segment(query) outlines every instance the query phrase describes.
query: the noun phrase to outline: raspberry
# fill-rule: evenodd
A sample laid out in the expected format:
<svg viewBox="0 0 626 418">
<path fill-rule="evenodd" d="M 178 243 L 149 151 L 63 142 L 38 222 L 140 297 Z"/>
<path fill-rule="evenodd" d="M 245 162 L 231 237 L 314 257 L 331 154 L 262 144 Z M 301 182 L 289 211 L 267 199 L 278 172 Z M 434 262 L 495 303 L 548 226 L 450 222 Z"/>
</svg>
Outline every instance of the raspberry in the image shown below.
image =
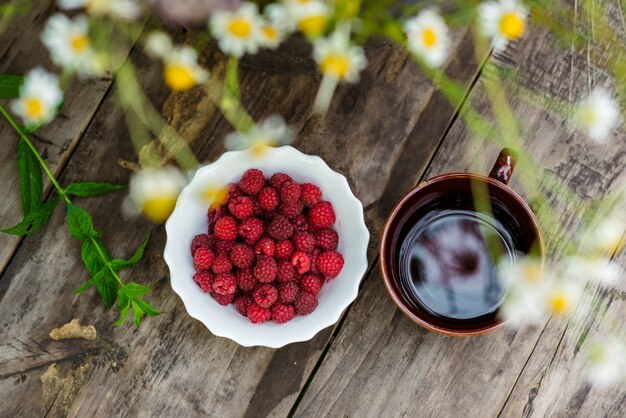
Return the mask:
<svg viewBox="0 0 626 418">
<path fill-rule="evenodd" d="M 268 321 L 271 317 L 270 309 L 264 308 L 253 302 L 248 308 L 247 313 L 248 317 L 252 323 L 260 323 Z"/>
<path fill-rule="evenodd" d="M 266 211 L 270 211 L 276 208 L 279 203 L 279 197 L 278 193 L 275 188 L 271 187 L 265 187 L 258 193 L 257 200 L 260 209 Z"/>
<path fill-rule="evenodd" d="M 301 199 L 304 204 L 308 206 L 312 206 L 318 202 L 319 202 L 322 196 L 322 193 L 319 187 L 313 184 L 309 183 L 305 183 L 300 185 L 301 193 Z"/>
<path fill-rule="evenodd" d="M 307 315 L 314 311 L 318 305 L 318 301 L 316 297 L 308 293 L 304 292 L 300 292 L 297 296 L 294 304 L 295 310 L 299 315 Z"/>
<path fill-rule="evenodd" d="M 257 261 L 257 263 L 254 268 L 253 273 L 259 282 L 263 283 L 267 283 L 272 281 L 276 278 L 277 272 L 277 266 L 276 262 L 273 258 L 265 256 L 260 256 Z"/>
<path fill-rule="evenodd" d="M 281 324 L 287 322 L 292 319 L 295 315 L 295 309 L 292 305 L 276 304 L 272 306 L 271 311 L 272 319 L 277 323 Z"/>
<path fill-rule="evenodd" d="M 268 284 L 265 284 L 258 287 L 252 294 L 255 302 L 261 307 L 268 308 L 276 302 L 278 298 L 278 293 L 277 289 L 273 286 Z"/>
<path fill-rule="evenodd" d="M 235 307 L 238 312 L 243 316 L 247 316 L 247 311 L 249 306 L 253 303 L 252 298 L 248 297 L 250 296 L 240 296 L 235 299 Z"/>
<path fill-rule="evenodd" d="M 239 186 L 241 190 L 245 193 L 249 195 L 255 195 L 260 192 L 263 187 L 265 183 L 265 178 L 261 170 L 255 169 L 248 169 L 243 175 L 240 180 Z"/>
<path fill-rule="evenodd" d="M 296 232 L 292 239 L 294 243 L 297 250 L 305 252 L 310 252 L 314 249 L 315 245 L 315 239 L 313 235 L 307 232 Z"/>
<path fill-rule="evenodd" d="M 214 260 L 212 264 L 212 269 L 214 273 L 218 274 L 230 272 L 232 268 L 232 264 L 229 258 L 226 254 L 219 254 Z"/>
<path fill-rule="evenodd" d="M 218 239 L 227 240 L 235 240 L 237 237 L 237 222 L 233 217 L 229 216 L 224 216 L 216 221 L 215 226 L 215 235 Z"/>
<path fill-rule="evenodd" d="M 329 278 L 333 278 L 337 276 L 340 272 L 344 264 L 344 260 L 342 255 L 335 251 L 329 251 L 323 253 L 317 258 L 316 263 L 318 270 L 325 276 Z"/>
<path fill-rule="evenodd" d="M 232 198 L 228 204 L 228 208 L 231 214 L 237 218 L 243 220 L 252 216 L 255 210 L 254 203 L 249 197 L 245 196 L 240 196 L 233 199 Z"/>
<path fill-rule="evenodd" d="M 292 204 L 298 201 L 301 195 L 300 186 L 296 183 L 292 181 L 286 181 L 280 188 L 280 195 L 282 203 Z"/>
<path fill-rule="evenodd" d="M 280 189 L 283 184 L 288 181 L 292 181 L 292 178 L 288 175 L 284 173 L 279 173 L 272 175 L 269 181 L 272 186 L 276 189 Z"/>
<path fill-rule="evenodd" d="M 245 239 L 247 243 L 251 243 L 252 245 L 259 240 L 263 233 L 263 223 L 260 219 L 256 218 L 247 218 L 239 227 L 239 235 Z"/>
<path fill-rule="evenodd" d="M 257 281 L 253 274 L 252 269 L 247 268 L 245 269 L 240 269 L 235 272 L 235 277 L 236 283 L 239 288 L 244 291 L 250 291 L 254 289 L 257 284 Z"/>
<path fill-rule="evenodd" d="M 212 288 L 213 274 L 209 272 L 200 272 L 194 274 L 193 277 L 194 282 L 199 286 L 204 293 L 210 292 Z"/>
<path fill-rule="evenodd" d="M 302 202 L 299 200 L 293 203 L 281 203 L 278 210 L 283 215 L 287 218 L 291 220 L 295 219 L 299 215 L 301 214 L 304 206 Z"/>
<path fill-rule="evenodd" d="M 322 252 L 323 251 L 319 248 L 314 248 L 314 249 L 310 256 L 311 264 L 310 269 L 310 273 L 314 274 L 318 274 L 320 273 L 317 267 L 317 259 Z"/>
<path fill-rule="evenodd" d="M 317 297 L 324 282 L 322 277 L 316 275 L 306 274 L 299 280 L 300 284 L 300 291 L 305 292 Z"/>
<path fill-rule="evenodd" d="M 291 282 L 286 282 L 278 284 L 279 300 L 282 303 L 293 303 L 299 290 L 298 284 L 294 281 L 289 281 Z"/>
<path fill-rule="evenodd" d="M 309 220 L 311 225 L 318 228 L 331 226 L 335 221 L 336 218 L 334 210 L 331 203 L 327 201 L 322 201 L 317 203 L 310 209 L 309 214 Z"/>
<path fill-rule="evenodd" d="M 271 238 L 267 237 L 263 237 L 255 244 L 254 248 L 254 252 L 257 256 L 262 254 L 271 257 L 273 257 L 275 253 L 275 243 Z"/>
<path fill-rule="evenodd" d="M 201 247 L 196 250 L 193 258 L 194 262 L 195 269 L 199 272 L 208 271 L 211 267 L 215 259 L 215 256 L 212 251 L 205 247 Z"/>
<path fill-rule="evenodd" d="M 275 258 L 279 260 L 285 260 L 290 258 L 294 251 L 294 247 L 291 241 L 287 240 L 283 240 L 277 242 L 275 246 Z"/>
<path fill-rule="evenodd" d="M 235 296 L 235 294 L 234 293 L 230 294 L 226 294 L 222 295 L 222 294 L 213 293 L 212 295 L 215 300 L 221 305 L 226 306 L 230 304 L 233 300 Z"/>
<path fill-rule="evenodd" d="M 232 249 L 236 244 L 236 242 L 231 240 L 218 240 L 215 244 L 215 253 L 218 255 L 229 255 Z"/>
<path fill-rule="evenodd" d="M 297 251 L 293 253 L 291 259 L 291 263 L 296 269 L 299 274 L 304 274 L 310 270 L 310 260 L 309 256 L 305 253 L 301 251 Z"/>
<path fill-rule="evenodd" d="M 249 247 L 243 244 L 236 244 L 232 249 L 230 255 L 230 259 L 233 265 L 239 268 L 247 268 L 251 266 L 254 260 L 254 254 L 253 250 Z"/>
<path fill-rule="evenodd" d="M 215 294 L 223 295 L 232 294 L 236 293 L 237 287 L 234 276 L 230 273 L 224 273 L 222 274 L 218 274 L 212 284 L 213 292 Z"/>
<path fill-rule="evenodd" d="M 277 270 L 277 282 L 285 282 L 293 280 L 295 277 L 295 269 L 288 260 L 282 260 L 277 263 L 278 272 Z"/>
<path fill-rule="evenodd" d="M 240 187 L 235 183 L 230 183 L 228 187 L 228 200 L 232 200 L 244 194 Z"/>
<path fill-rule="evenodd" d="M 306 216 L 302 215 L 302 214 L 300 215 L 294 219 L 293 223 L 297 231 L 307 231 L 311 228 L 309 228 L 309 223 L 306 217 Z"/>
<path fill-rule="evenodd" d="M 335 250 L 337 247 L 339 238 L 337 232 L 330 228 L 321 228 L 314 231 L 315 241 L 315 245 L 327 251 Z"/>
<path fill-rule="evenodd" d="M 210 249 L 213 243 L 213 239 L 206 234 L 199 234 L 194 237 L 191 244 L 191 251 L 192 257 L 194 256 L 195 252 L 198 248 L 203 247 L 209 249 Z"/>
<path fill-rule="evenodd" d="M 220 206 L 220 207 L 209 209 L 208 214 L 208 221 L 209 225 L 208 230 L 209 234 L 213 234 L 216 221 L 220 219 L 224 216 L 228 214 L 226 208 Z"/>
<path fill-rule="evenodd" d="M 277 240 L 284 240 L 288 239 L 292 236 L 294 231 L 294 227 L 289 220 L 282 215 L 278 214 L 273 217 L 273 218 L 270 224 L 267 229 L 267 233 L 272 237 Z"/>
</svg>

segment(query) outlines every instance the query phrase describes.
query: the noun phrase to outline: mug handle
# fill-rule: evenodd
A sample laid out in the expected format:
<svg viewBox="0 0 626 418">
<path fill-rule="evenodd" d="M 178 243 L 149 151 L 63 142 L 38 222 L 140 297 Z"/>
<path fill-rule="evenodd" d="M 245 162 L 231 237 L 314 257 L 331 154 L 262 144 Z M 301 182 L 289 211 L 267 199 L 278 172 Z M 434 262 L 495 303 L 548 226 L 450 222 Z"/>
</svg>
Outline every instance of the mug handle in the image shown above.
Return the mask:
<svg viewBox="0 0 626 418">
<path fill-rule="evenodd" d="M 508 183 L 514 170 L 517 160 L 517 154 L 511 148 L 505 148 L 501 150 L 499 155 L 488 177 L 494 178 L 504 184 Z"/>
</svg>

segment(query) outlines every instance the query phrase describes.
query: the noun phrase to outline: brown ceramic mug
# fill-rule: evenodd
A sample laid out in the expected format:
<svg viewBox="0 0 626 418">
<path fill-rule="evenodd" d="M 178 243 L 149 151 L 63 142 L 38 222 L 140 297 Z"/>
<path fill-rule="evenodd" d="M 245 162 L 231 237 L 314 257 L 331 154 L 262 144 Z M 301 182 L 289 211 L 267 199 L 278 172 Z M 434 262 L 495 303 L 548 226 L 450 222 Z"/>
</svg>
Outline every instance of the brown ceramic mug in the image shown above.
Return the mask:
<svg viewBox="0 0 626 418">
<path fill-rule="evenodd" d="M 495 258 L 505 256 L 513 259 L 525 254 L 544 257 L 544 244 L 539 224 L 529 205 L 507 184 L 515 166 L 515 153 L 505 148 L 500 154 L 489 176 L 470 173 L 450 173 L 437 176 L 419 184 L 397 203 L 385 223 L 380 246 L 380 259 L 382 275 L 389 294 L 397 305 L 411 320 L 430 330 L 449 335 L 460 336 L 480 335 L 504 325 L 497 312 L 506 292 L 506 282 L 498 277 Z M 477 200 L 478 191 L 483 191 L 483 200 Z"/>
</svg>

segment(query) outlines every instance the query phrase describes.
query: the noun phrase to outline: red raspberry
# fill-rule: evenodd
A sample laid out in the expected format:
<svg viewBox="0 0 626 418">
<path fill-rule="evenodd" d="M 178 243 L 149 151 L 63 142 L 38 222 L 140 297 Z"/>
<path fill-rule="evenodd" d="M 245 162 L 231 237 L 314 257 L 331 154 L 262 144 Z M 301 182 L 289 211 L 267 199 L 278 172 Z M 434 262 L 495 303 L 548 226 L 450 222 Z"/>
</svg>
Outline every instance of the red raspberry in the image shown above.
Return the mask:
<svg viewBox="0 0 626 418">
<path fill-rule="evenodd" d="M 252 323 L 260 323 L 268 321 L 271 317 L 271 312 L 269 308 L 264 308 L 253 302 L 248 308 L 247 313 L 248 317 Z"/>
<path fill-rule="evenodd" d="M 276 262 L 273 258 L 265 256 L 259 256 L 256 266 L 254 268 L 253 273 L 257 280 L 262 283 L 267 283 L 275 280 L 277 273 L 277 266 Z"/>
<path fill-rule="evenodd" d="M 194 237 L 191 244 L 191 251 L 192 257 L 194 256 L 195 252 L 198 248 L 203 247 L 209 249 L 212 247 L 213 243 L 214 240 L 206 234 L 199 234 Z"/>
<path fill-rule="evenodd" d="M 218 240 L 215 244 L 215 253 L 218 255 L 229 255 L 232 249 L 236 244 L 236 242 L 231 240 Z"/>
<path fill-rule="evenodd" d="M 275 253 L 275 243 L 271 238 L 267 237 L 263 237 L 255 244 L 254 248 L 254 252 L 257 256 L 262 254 L 271 257 L 273 257 Z"/>
<path fill-rule="evenodd" d="M 253 215 L 255 209 L 253 201 L 249 197 L 245 196 L 240 196 L 230 200 L 228 204 L 228 208 L 231 214 L 237 218 L 241 220 L 248 218 Z"/>
<path fill-rule="evenodd" d="M 215 235 L 218 239 L 227 240 L 235 240 L 237 237 L 237 222 L 233 217 L 229 216 L 224 216 L 216 221 L 215 226 Z"/>
<path fill-rule="evenodd" d="M 228 214 L 226 208 L 221 206 L 216 208 L 212 208 L 208 210 L 208 222 L 209 224 L 208 229 L 208 233 L 213 235 L 214 231 L 215 223 L 224 216 Z"/>
<path fill-rule="evenodd" d="M 318 202 L 319 202 L 322 196 L 322 193 L 319 187 L 311 183 L 305 183 L 300 185 L 301 191 L 301 199 L 304 204 L 308 206 L 312 206 Z"/>
<path fill-rule="evenodd" d="M 307 274 L 302 277 L 299 281 L 301 291 L 305 292 L 317 297 L 324 282 L 323 277 L 311 274 Z"/>
<path fill-rule="evenodd" d="M 243 316 L 247 316 L 247 311 L 249 307 L 253 302 L 251 297 L 246 295 L 242 296 L 240 296 L 235 299 L 235 307 L 238 312 Z"/>
<path fill-rule="evenodd" d="M 318 274 L 320 273 L 317 267 L 317 259 L 322 252 L 323 251 L 319 248 L 314 248 L 314 249 L 310 256 L 311 261 L 310 272 L 310 273 L 314 274 Z"/>
<path fill-rule="evenodd" d="M 284 173 L 279 173 L 272 175 L 269 181 L 272 186 L 276 189 L 280 189 L 283 184 L 288 181 L 292 181 L 292 178 L 288 175 Z"/>
<path fill-rule="evenodd" d="M 193 279 L 195 283 L 199 286 L 204 293 L 209 293 L 212 289 L 213 274 L 210 272 L 200 272 L 194 274 Z"/>
<path fill-rule="evenodd" d="M 304 206 L 302 202 L 299 200 L 293 203 L 281 203 L 279 207 L 278 211 L 287 218 L 291 220 L 295 219 L 299 215 L 301 214 Z"/>
<path fill-rule="evenodd" d="M 237 291 L 237 287 L 234 276 L 230 273 L 225 273 L 221 274 L 218 274 L 212 284 L 213 293 L 221 295 L 233 294 Z"/>
<path fill-rule="evenodd" d="M 230 255 L 230 259 L 233 265 L 239 268 L 247 268 L 251 266 L 254 261 L 254 253 L 252 249 L 244 244 L 236 244 L 232 249 Z"/>
<path fill-rule="evenodd" d="M 314 249 L 315 245 L 315 239 L 313 235 L 307 232 L 296 232 L 292 239 L 294 243 L 297 250 L 305 252 L 310 252 Z"/>
<path fill-rule="evenodd" d="M 310 209 L 309 214 L 309 219 L 311 226 L 318 228 L 331 226 L 335 221 L 336 218 L 334 210 L 331 203 L 327 201 L 322 201 L 317 203 Z"/>
<path fill-rule="evenodd" d="M 201 247 L 196 250 L 193 258 L 195 269 L 199 272 L 208 271 L 211 267 L 215 259 L 215 256 L 212 251 L 205 247 Z"/>
<path fill-rule="evenodd" d="M 293 253 L 291 259 L 291 263 L 296 269 L 299 274 L 304 274 L 310 270 L 310 260 L 309 256 L 305 253 L 301 251 L 297 251 Z"/>
<path fill-rule="evenodd" d="M 278 270 L 277 275 L 277 282 L 285 282 L 293 280 L 295 277 L 295 269 L 288 260 L 282 260 L 277 263 Z"/>
<path fill-rule="evenodd" d="M 294 227 L 292 223 L 285 217 L 283 215 L 277 214 L 273 218 L 270 224 L 267 229 L 267 233 L 272 237 L 277 240 L 284 240 L 288 239 L 292 236 L 294 231 Z"/>
<path fill-rule="evenodd" d="M 314 231 L 315 240 L 315 245 L 327 251 L 335 250 L 337 247 L 339 238 L 337 232 L 330 228 L 321 228 Z"/>
<path fill-rule="evenodd" d="M 260 219 L 256 218 L 247 218 L 239 227 L 239 235 L 243 237 L 246 241 L 246 243 L 251 243 L 251 245 L 257 242 L 263 233 L 263 223 Z"/>
<path fill-rule="evenodd" d="M 339 253 L 335 251 L 330 251 L 322 253 L 317 259 L 316 263 L 318 270 L 325 276 L 329 278 L 333 278 L 337 276 L 340 272 L 343 267 L 344 263 L 343 256 Z"/>
<path fill-rule="evenodd" d="M 235 295 L 235 293 L 222 295 L 222 294 L 213 293 L 212 295 L 213 297 L 220 305 L 225 306 L 229 305 L 234 299 Z"/>
<path fill-rule="evenodd" d="M 291 241 L 287 240 L 283 240 L 277 242 L 275 246 L 275 258 L 279 260 L 283 260 L 290 259 L 294 251 L 294 247 Z"/>
<path fill-rule="evenodd" d="M 228 200 L 232 200 L 244 194 L 240 187 L 235 183 L 230 183 L 228 187 Z"/>
<path fill-rule="evenodd" d="M 296 297 L 294 305 L 296 312 L 300 315 L 307 315 L 314 311 L 318 305 L 318 301 L 316 297 L 308 293 L 300 292 Z"/>
<path fill-rule="evenodd" d="M 244 173 L 239 182 L 239 186 L 243 192 L 249 195 L 255 195 L 260 192 L 263 187 L 265 183 L 265 178 L 261 170 L 255 169 L 249 169 Z"/>
<path fill-rule="evenodd" d="M 235 272 L 235 278 L 237 285 L 241 290 L 246 291 L 250 291 L 254 289 L 258 283 L 256 279 L 253 274 L 252 269 L 247 268 L 245 269 L 240 269 Z"/>
<path fill-rule="evenodd" d="M 300 198 L 301 195 L 300 186 L 296 183 L 292 181 L 286 181 L 280 188 L 280 196 L 283 203 L 291 204 L 297 202 Z"/>
<path fill-rule="evenodd" d="M 309 228 L 310 230 L 308 219 L 302 214 L 300 215 L 294 219 L 293 223 L 297 231 L 309 231 Z"/>
<path fill-rule="evenodd" d="M 212 264 L 212 269 L 214 273 L 218 274 L 230 272 L 232 268 L 232 264 L 229 258 L 226 254 L 219 254 L 215 259 Z"/>
<path fill-rule="evenodd" d="M 289 281 L 291 282 L 286 282 L 278 284 L 279 300 L 282 303 L 292 303 L 295 301 L 297 294 L 299 290 L 298 284 L 294 281 Z"/>
<path fill-rule="evenodd" d="M 271 187 L 265 187 L 258 193 L 257 200 L 259 208 L 265 211 L 270 211 L 276 208 L 279 203 L 279 197 L 278 193 L 275 188 Z"/>
<path fill-rule="evenodd" d="M 253 295 L 254 300 L 260 307 L 268 308 L 275 303 L 278 299 L 278 293 L 277 289 L 273 286 L 268 284 L 264 284 L 255 289 L 252 295 Z"/>
<path fill-rule="evenodd" d="M 254 210 L 253 215 L 255 217 L 261 217 L 264 213 L 264 212 L 259 206 L 256 196 L 252 196 L 251 199 L 253 203 Z"/>
<path fill-rule="evenodd" d="M 292 305 L 276 304 L 271 307 L 272 319 L 277 323 L 281 324 L 287 322 L 292 319 L 295 315 L 295 309 Z"/>
</svg>

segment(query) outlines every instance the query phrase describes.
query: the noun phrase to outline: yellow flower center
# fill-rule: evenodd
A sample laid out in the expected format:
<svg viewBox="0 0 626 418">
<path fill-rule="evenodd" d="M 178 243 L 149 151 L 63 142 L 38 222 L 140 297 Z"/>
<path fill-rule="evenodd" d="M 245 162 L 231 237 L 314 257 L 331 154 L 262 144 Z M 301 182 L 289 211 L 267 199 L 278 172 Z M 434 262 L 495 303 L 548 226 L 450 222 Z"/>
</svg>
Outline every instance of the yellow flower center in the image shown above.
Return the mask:
<svg viewBox="0 0 626 418">
<path fill-rule="evenodd" d="M 510 40 L 515 40 L 521 37 L 525 29 L 525 22 L 523 18 L 518 14 L 513 12 L 505 13 L 500 20 L 500 31 L 502 35 L 506 38 Z"/>
<path fill-rule="evenodd" d="M 253 156 L 258 157 L 262 157 L 267 151 L 270 146 L 271 146 L 269 141 L 258 141 L 256 142 L 250 146 L 249 150 Z"/>
<path fill-rule="evenodd" d="M 541 281 L 542 277 L 541 271 L 542 273 L 541 265 L 535 262 L 531 262 L 524 265 L 522 271 L 523 269 L 523 279 L 528 282 L 535 284 Z"/>
<path fill-rule="evenodd" d="M 570 304 L 568 300 L 565 295 L 557 293 L 549 297 L 548 306 L 552 313 L 559 314 L 564 314 L 568 312 L 570 308 Z"/>
<path fill-rule="evenodd" d="M 306 4 L 310 2 L 310 0 L 298 0 L 296 1 L 300 4 Z"/>
<path fill-rule="evenodd" d="M 347 57 L 339 55 L 333 54 L 329 54 L 320 64 L 320 68 L 323 73 L 330 75 L 340 80 L 344 79 L 348 74 L 350 70 L 351 65 Z"/>
<path fill-rule="evenodd" d="M 89 45 L 89 39 L 84 35 L 75 35 L 71 37 L 70 41 L 70 45 L 73 51 L 79 53 L 81 53 L 85 51 Z"/>
<path fill-rule="evenodd" d="M 580 123 L 585 126 L 588 126 L 593 125 L 596 119 L 596 112 L 590 106 L 586 106 L 580 113 Z"/>
<path fill-rule="evenodd" d="M 325 28 L 327 24 L 328 18 L 324 15 L 313 15 L 301 19 L 298 23 L 298 27 L 305 35 L 310 36 L 316 36 L 321 34 Z"/>
<path fill-rule="evenodd" d="M 228 29 L 232 35 L 242 38 L 248 37 L 250 34 L 252 29 L 251 25 L 248 21 L 243 18 L 235 18 L 228 24 Z"/>
<path fill-rule="evenodd" d="M 276 39 L 278 34 L 276 29 L 269 25 L 267 25 L 262 28 L 262 31 L 265 36 L 268 40 L 272 40 Z"/>
<path fill-rule="evenodd" d="M 196 82 L 195 78 L 190 69 L 184 66 L 176 64 L 166 64 L 164 71 L 164 78 L 166 83 L 172 90 L 177 91 L 182 91 L 187 90 L 194 86 Z"/>
<path fill-rule="evenodd" d="M 176 202 L 176 197 L 168 196 L 162 196 L 158 197 L 151 197 L 146 200 L 143 205 L 142 212 L 145 217 L 150 220 L 157 223 L 162 223 L 166 221 L 174 209 Z"/>
<path fill-rule="evenodd" d="M 29 98 L 25 100 L 25 112 L 28 117 L 33 118 L 38 118 L 43 115 L 44 107 L 42 102 L 37 98 Z"/>
<path fill-rule="evenodd" d="M 423 32 L 422 34 L 423 40 L 424 45 L 429 48 L 435 45 L 436 41 L 436 35 L 432 28 L 426 28 Z"/>
<path fill-rule="evenodd" d="M 212 185 L 205 188 L 202 192 L 202 197 L 204 201 L 208 203 L 211 208 L 222 206 L 225 202 L 228 196 L 228 189 L 226 188 Z"/>
</svg>

